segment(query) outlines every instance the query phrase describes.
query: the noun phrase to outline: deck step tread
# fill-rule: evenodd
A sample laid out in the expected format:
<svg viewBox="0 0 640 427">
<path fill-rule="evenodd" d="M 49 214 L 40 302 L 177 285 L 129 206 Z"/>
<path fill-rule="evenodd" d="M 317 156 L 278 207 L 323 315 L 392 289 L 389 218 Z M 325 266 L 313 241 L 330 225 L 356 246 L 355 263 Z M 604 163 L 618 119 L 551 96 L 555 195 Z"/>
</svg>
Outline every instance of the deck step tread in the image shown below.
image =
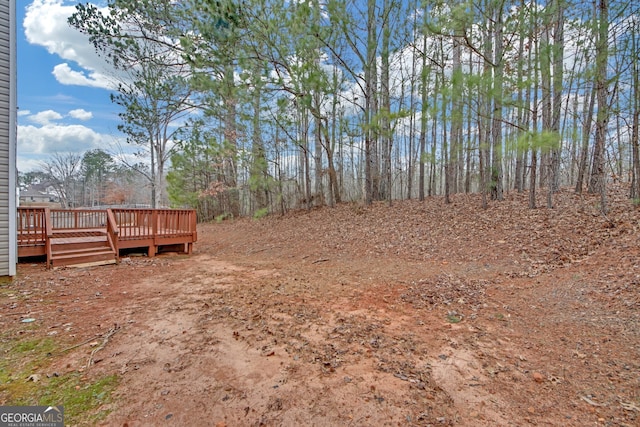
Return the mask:
<svg viewBox="0 0 640 427">
<path fill-rule="evenodd" d="M 51 258 L 53 261 L 60 260 L 65 260 L 77 258 L 88 257 L 92 257 L 107 256 L 115 258 L 115 253 L 110 250 L 103 250 L 101 251 L 96 251 L 80 253 L 75 252 L 73 253 L 59 254 L 61 253 L 53 253 Z"/>
<path fill-rule="evenodd" d="M 71 254 L 75 254 L 82 255 L 96 253 L 107 252 L 114 253 L 109 246 L 101 246 L 99 247 L 82 248 L 72 249 L 65 249 L 57 250 L 59 249 L 52 250 L 52 257 Z"/>
<path fill-rule="evenodd" d="M 52 233 L 53 236 L 60 236 L 62 237 L 72 235 L 81 235 L 85 236 L 94 235 L 98 236 L 99 235 L 106 235 L 108 231 L 104 230 L 84 230 L 81 229 L 77 230 L 54 230 Z"/>
</svg>

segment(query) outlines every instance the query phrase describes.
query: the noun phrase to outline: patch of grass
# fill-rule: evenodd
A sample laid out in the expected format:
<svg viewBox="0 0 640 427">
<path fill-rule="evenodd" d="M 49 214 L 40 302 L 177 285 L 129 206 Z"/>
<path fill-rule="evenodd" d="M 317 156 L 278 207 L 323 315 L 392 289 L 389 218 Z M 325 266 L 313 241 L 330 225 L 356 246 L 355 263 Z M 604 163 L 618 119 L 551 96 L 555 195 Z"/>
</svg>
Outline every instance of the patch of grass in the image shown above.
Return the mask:
<svg viewBox="0 0 640 427">
<path fill-rule="evenodd" d="M 13 354 L 17 353 L 22 354 L 32 352 L 30 353 L 42 354 L 46 355 L 51 353 L 55 350 L 56 346 L 54 341 L 50 338 L 41 339 L 39 338 L 33 338 L 29 339 L 26 339 L 19 342 L 10 350 Z"/>
<path fill-rule="evenodd" d="M 49 363 L 46 359 L 56 348 L 55 342 L 50 338 L 43 339 L 39 338 L 25 338 L 17 342 L 8 339 L 5 335 L 0 344 L 0 351 L 4 356 L 0 361 L 0 393 L 9 392 L 9 395 L 15 394 L 11 392 L 13 388 L 22 389 L 26 386 L 16 384 L 31 375 L 38 366 Z"/>
<path fill-rule="evenodd" d="M 16 341 L 15 339 L 11 340 L 4 336 L 0 348 L 4 354 L 4 358 L 0 362 L 0 394 L 8 397 L 11 402 L 18 402 L 22 401 L 23 397 L 33 393 L 37 387 L 35 383 L 26 379 L 31 375 L 37 372 L 38 368 L 49 363 L 47 357 L 55 350 L 56 345 L 53 339 L 49 338 L 44 338 L 26 337 Z"/>
<path fill-rule="evenodd" d="M 75 425 L 82 424 L 92 424 L 105 418 L 110 411 L 103 406 L 112 402 L 112 394 L 118 384 L 118 378 L 115 374 L 100 378 L 92 382 L 87 381 L 79 372 L 73 372 L 62 376 L 51 378 L 47 386 L 38 398 L 38 405 L 63 405 L 65 413 L 65 424 Z"/>
<path fill-rule="evenodd" d="M 41 405 L 52 406 L 63 405 L 65 412 L 65 424 L 73 425 L 86 424 L 92 425 L 105 418 L 109 411 L 107 404 L 112 401 L 112 394 L 118 383 L 118 377 L 114 375 L 91 379 L 84 373 L 74 371 L 60 376 L 46 377 L 47 368 L 52 362 L 51 355 L 60 350 L 58 344 L 51 338 L 42 338 L 26 337 L 17 340 L 4 334 L 0 342 L 0 352 L 3 356 L 0 360 L 0 405 Z"/>
<path fill-rule="evenodd" d="M 447 314 L 447 319 L 449 322 L 450 323 L 458 323 L 462 321 L 462 316 L 454 314 L 449 314 L 448 316 Z"/>
<path fill-rule="evenodd" d="M 36 373 L 40 366 L 49 364 L 47 357 L 56 347 L 55 342 L 50 338 L 42 338 L 26 337 L 16 341 L 4 336 L 0 345 L 0 350 L 4 356 L 0 362 L 0 399 L 10 404 L 19 405 L 27 404 L 28 397 L 36 394 L 40 384 L 28 380 L 29 376 Z"/>
<path fill-rule="evenodd" d="M 214 219 L 216 223 L 221 223 L 225 220 L 233 218 L 231 214 L 225 213 L 226 214 L 221 214 L 215 217 Z"/>
<path fill-rule="evenodd" d="M 257 220 L 265 217 L 269 215 L 269 209 L 267 208 L 261 208 L 263 209 L 259 209 L 253 213 L 253 218 Z"/>
</svg>

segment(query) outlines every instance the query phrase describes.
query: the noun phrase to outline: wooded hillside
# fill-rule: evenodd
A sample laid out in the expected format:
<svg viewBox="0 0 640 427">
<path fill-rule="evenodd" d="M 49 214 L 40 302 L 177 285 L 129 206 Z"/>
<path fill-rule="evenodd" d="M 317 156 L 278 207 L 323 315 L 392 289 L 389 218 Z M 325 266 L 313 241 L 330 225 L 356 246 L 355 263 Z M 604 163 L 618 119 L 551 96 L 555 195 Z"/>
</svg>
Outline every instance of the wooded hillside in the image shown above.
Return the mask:
<svg viewBox="0 0 640 427">
<path fill-rule="evenodd" d="M 639 119 L 640 115 L 640 20 L 638 3 L 614 0 L 591 2 L 552 0 L 540 2 L 481 0 L 447 2 L 416 0 L 394 2 L 387 0 L 309 2 L 206 0 L 112 0 L 106 10 L 82 3 L 69 23 L 89 35 L 97 50 L 118 69 L 119 92 L 111 98 L 123 108 L 121 128 L 131 143 L 146 147 L 150 157 L 153 202 L 195 206 L 203 220 L 226 214 L 261 215 L 293 208 L 331 205 L 346 200 L 372 201 L 429 197 L 474 192 L 481 193 L 483 206 L 489 199 L 502 200 L 506 191 L 529 191 L 528 206 L 536 206 L 536 192 L 544 192 L 546 206 L 553 207 L 555 194 L 562 186 L 601 194 L 601 210 L 607 211 L 606 183 L 617 181 L 631 182 L 630 199 L 640 199 Z"/>
</svg>

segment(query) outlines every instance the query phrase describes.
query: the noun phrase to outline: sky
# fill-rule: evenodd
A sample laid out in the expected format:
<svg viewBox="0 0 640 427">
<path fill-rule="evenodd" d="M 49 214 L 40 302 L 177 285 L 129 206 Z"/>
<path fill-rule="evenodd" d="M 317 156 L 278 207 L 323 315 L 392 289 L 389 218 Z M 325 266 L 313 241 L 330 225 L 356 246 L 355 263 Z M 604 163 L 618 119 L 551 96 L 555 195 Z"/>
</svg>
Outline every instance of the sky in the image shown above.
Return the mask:
<svg viewBox="0 0 640 427">
<path fill-rule="evenodd" d="M 96 53 L 87 38 L 67 24 L 67 19 L 75 10 L 76 0 L 16 0 L 18 123 L 18 134 L 17 164 L 19 172 L 38 171 L 42 162 L 50 159 L 53 154 L 82 153 L 88 150 L 100 148 L 116 156 L 127 149 L 122 134 L 117 130 L 119 107 L 110 102 L 110 79 L 107 65 Z"/>
<path fill-rule="evenodd" d="M 75 10 L 75 6 L 80 0 L 15 0 L 17 19 L 18 95 L 18 139 L 17 162 L 20 173 L 39 169 L 43 161 L 49 160 L 55 154 L 76 153 L 80 154 L 92 149 L 100 148 L 115 156 L 131 156 L 134 148 L 127 146 L 124 136 L 117 130 L 119 107 L 110 102 L 112 80 L 108 77 L 114 73 L 96 53 L 88 38 L 67 24 L 67 19 Z M 400 78 L 412 71 L 400 69 L 411 66 L 412 49 L 404 49 L 394 54 L 392 73 Z M 343 98 L 364 100 L 364 96 L 358 96 L 358 88 L 355 84 L 344 94 Z M 104 5 L 107 0 L 90 0 L 99 6 Z M 567 45 L 569 51 L 579 48 L 577 43 Z M 567 39 L 581 40 L 582 36 L 570 37 L 565 30 Z M 565 62 L 566 69 L 574 69 L 572 62 Z M 566 58 L 576 57 L 565 50 Z"/>
</svg>

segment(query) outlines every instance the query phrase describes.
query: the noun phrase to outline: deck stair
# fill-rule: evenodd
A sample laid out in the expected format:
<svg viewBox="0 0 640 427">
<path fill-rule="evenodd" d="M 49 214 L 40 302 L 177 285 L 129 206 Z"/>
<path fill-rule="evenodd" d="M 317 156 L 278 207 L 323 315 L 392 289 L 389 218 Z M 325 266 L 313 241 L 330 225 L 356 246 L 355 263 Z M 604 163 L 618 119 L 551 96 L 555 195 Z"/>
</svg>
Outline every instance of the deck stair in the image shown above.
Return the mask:
<svg viewBox="0 0 640 427">
<path fill-rule="evenodd" d="M 106 231 L 99 229 L 92 230 L 58 230 L 50 237 L 51 247 L 51 267 L 58 267 L 70 265 L 78 266 L 87 265 L 95 265 L 112 264 L 117 262 L 117 255 L 109 243 L 107 236 Z"/>
</svg>

